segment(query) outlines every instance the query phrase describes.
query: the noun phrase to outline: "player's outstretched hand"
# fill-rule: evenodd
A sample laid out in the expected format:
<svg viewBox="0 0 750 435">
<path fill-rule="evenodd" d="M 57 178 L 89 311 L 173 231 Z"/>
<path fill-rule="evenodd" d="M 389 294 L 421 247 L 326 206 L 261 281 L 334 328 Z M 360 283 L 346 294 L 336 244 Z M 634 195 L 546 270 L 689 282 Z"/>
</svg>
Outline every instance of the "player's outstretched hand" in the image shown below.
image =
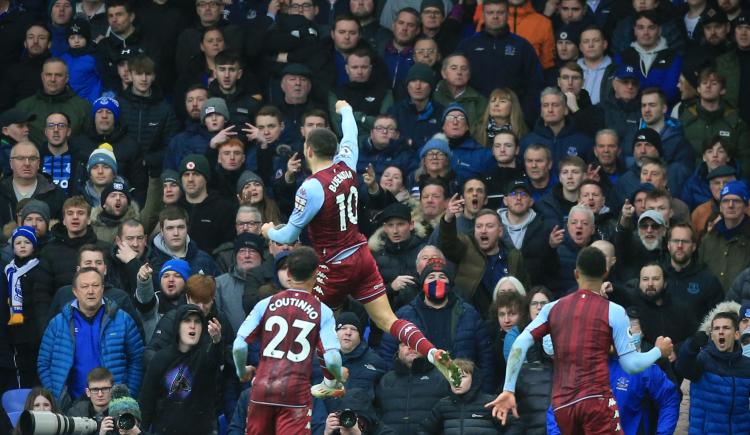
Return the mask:
<svg viewBox="0 0 750 435">
<path fill-rule="evenodd" d="M 264 224 L 263 224 L 261 228 L 261 232 L 262 236 L 266 239 L 269 239 L 269 233 L 270 229 L 274 228 L 276 225 L 272 222 L 268 222 Z"/>
<path fill-rule="evenodd" d="M 660 336 L 656 338 L 655 346 L 660 349 L 662 357 L 667 358 L 673 353 L 674 347 L 671 338 L 667 337 Z"/>
<path fill-rule="evenodd" d="M 251 380 L 256 369 L 254 366 L 250 365 L 246 365 L 245 367 L 245 371 L 244 375 L 239 377 L 240 382 L 244 382 L 242 383 L 248 382 Z"/>
<path fill-rule="evenodd" d="M 347 107 L 351 107 L 349 103 L 347 101 L 343 100 L 338 100 L 335 105 L 335 109 L 337 114 L 340 114 L 342 109 Z"/>
<path fill-rule="evenodd" d="M 496 399 L 489 403 L 485 404 L 485 408 L 492 408 L 492 416 L 500 420 L 503 425 L 505 425 L 508 417 L 508 411 L 511 411 L 514 417 L 518 418 L 519 416 L 517 410 L 516 402 L 514 393 L 509 391 L 503 391 Z"/>
</svg>

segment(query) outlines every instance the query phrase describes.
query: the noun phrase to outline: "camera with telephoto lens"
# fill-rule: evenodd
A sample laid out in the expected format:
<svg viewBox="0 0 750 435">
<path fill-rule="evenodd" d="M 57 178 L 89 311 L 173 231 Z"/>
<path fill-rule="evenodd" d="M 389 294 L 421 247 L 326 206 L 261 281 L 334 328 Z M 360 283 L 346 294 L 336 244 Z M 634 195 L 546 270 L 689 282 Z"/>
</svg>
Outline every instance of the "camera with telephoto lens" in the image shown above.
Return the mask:
<svg viewBox="0 0 750 435">
<path fill-rule="evenodd" d="M 345 428 L 352 428 L 357 425 L 358 417 L 356 412 L 350 409 L 345 409 L 340 411 L 338 416 L 340 425 Z"/>
<path fill-rule="evenodd" d="M 124 413 L 115 419 L 115 425 L 116 429 L 129 430 L 135 426 L 136 422 L 136 417 L 132 414 L 128 413 Z"/>
<path fill-rule="evenodd" d="M 33 411 L 27 410 L 22 413 L 19 420 L 19 425 L 22 433 L 26 435 L 83 435 L 96 433 L 99 429 L 99 423 L 94 419 L 82 417 L 71 417 L 46 411 Z"/>
</svg>

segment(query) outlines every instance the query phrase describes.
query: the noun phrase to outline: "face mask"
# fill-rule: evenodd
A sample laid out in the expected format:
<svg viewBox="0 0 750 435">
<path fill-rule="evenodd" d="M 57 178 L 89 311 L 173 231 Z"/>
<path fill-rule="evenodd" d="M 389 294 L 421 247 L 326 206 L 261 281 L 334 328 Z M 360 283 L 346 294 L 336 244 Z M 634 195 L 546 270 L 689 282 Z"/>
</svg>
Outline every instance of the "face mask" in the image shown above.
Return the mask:
<svg viewBox="0 0 750 435">
<path fill-rule="evenodd" d="M 548 334 L 543 337 L 542 346 L 543 344 L 543 349 L 546 354 L 550 356 L 554 356 L 554 351 L 553 344 L 551 338 L 552 337 Z"/>
<path fill-rule="evenodd" d="M 431 282 L 425 282 L 423 285 L 423 290 L 425 295 L 430 302 L 436 303 L 440 303 L 444 301 L 447 296 L 448 289 L 447 284 L 443 281 L 436 280 Z"/>
<path fill-rule="evenodd" d="M 743 356 L 746 357 L 750 358 L 750 344 L 745 344 L 747 345 L 743 345 L 742 348 Z"/>
<path fill-rule="evenodd" d="M 630 338 L 630 342 L 632 343 L 636 350 L 640 351 L 641 341 L 641 333 L 635 333 L 637 334 L 632 334 Z"/>
</svg>

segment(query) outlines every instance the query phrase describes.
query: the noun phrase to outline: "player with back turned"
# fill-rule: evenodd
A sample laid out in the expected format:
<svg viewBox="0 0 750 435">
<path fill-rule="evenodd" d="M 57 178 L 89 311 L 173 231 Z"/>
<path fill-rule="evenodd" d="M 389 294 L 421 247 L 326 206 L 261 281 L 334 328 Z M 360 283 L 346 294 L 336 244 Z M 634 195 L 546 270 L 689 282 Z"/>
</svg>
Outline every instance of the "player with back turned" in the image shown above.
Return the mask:
<svg viewBox="0 0 750 435">
<path fill-rule="evenodd" d="M 291 251 L 287 258 L 288 270 L 292 287 L 258 302 L 240 327 L 233 345 L 233 354 L 238 377 L 245 383 L 255 373 L 247 414 L 246 433 L 251 435 L 288 434 L 309 434 L 312 405 L 312 396 L 309 388 L 313 361 L 317 353 L 323 356 L 326 370 L 338 382 L 345 382 L 346 369 L 342 369 L 342 360 L 332 310 L 311 294 L 316 282 L 316 272 L 319 262 L 317 254 L 310 247 L 300 247 Z M 257 370 L 252 366 L 246 366 L 248 344 L 257 339 L 261 342 L 261 355 Z"/>
<path fill-rule="evenodd" d="M 493 408 L 493 415 L 505 423 L 509 410 L 518 418 L 514 392 L 517 379 L 528 348 L 536 341 L 541 341 L 545 335 L 550 334 L 554 347 L 552 409 L 561 432 L 565 434 L 623 434 L 619 419 L 619 412 L 610 387 L 608 363 L 609 350 L 613 345 L 625 372 L 635 373 L 645 370 L 660 358 L 671 354 L 673 346 L 670 338 L 658 337 L 654 348 L 646 353 L 638 353 L 630 339 L 629 320 L 623 307 L 607 300 L 601 293 L 602 284 L 607 275 L 605 256 L 598 248 L 588 247 L 581 250 L 576 261 L 575 275 L 579 288 L 576 292 L 545 305 L 535 320 L 528 325 L 515 341 L 509 355 L 503 392 L 493 401 L 485 406 Z"/>
<path fill-rule="evenodd" d="M 357 129 L 351 106 L 345 101 L 337 101 L 335 111 L 341 115 L 343 136 L 340 146 L 335 135 L 330 129 L 318 128 L 309 133 L 303 146 L 305 159 L 313 175 L 307 178 L 296 193 L 294 210 L 286 226 L 276 231 L 272 222 L 263 225 L 261 234 L 275 242 L 285 244 L 295 241 L 303 229 L 307 227 L 312 244 L 321 259 L 318 274 L 317 296 L 333 309 L 339 308 L 350 295 L 364 305 L 371 319 L 381 329 L 428 358 L 449 381 L 456 386 L 460 384 L 460 371 L 451 360 L 447 352 L 436 348 L 413 323 L 401 319 L 397 319 L 387 299 L 385 286 L 374 259 L 367 246 L 367 239 L 359 232 L 357 211 L 358 201 L 358 180 L 356 165 L 358 158 Z M 318 397 L 328 397 L 339 394 L 343 386 L 326 376 L 323 382 L 313 387 L 313 396 Z"/>
</svg>

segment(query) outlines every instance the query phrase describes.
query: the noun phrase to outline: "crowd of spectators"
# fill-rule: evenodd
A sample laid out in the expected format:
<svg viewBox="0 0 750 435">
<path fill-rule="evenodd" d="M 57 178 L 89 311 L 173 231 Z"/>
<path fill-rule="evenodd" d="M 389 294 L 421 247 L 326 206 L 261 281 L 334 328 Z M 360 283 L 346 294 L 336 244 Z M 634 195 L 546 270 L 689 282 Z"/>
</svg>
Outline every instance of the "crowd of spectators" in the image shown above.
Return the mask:
<svg viewBox="0 0 750 435">
<path fill-rule="evenodd" d="M 613 357 L 610 376 L 626 433 L 747 433 L 750 429 L 750 343 L 750 306 L 750 4 L 745 0 L 630 1 L 598 0 L 272 0 L 268 1 L 72 0 L 0 0 L 0 221 L 5 290 L 0 293 L 0 391 L 34 387 L 25 408 L 104 419 L 103 432 L 122 411 L 137 415 L 138 425 L 128 432 L 212 434 L 222 413 L 231 433 L 244 433 L 249 387 L 236 377 L 230 352 L 236 330 L 258 301 L 288 287 L 287 254 L 307 237 L 287 246 L 261 237 L 263 223 L 283 225 L 296 207 L 295 192 L 309 174 L 302 145 L 310 131 L 323 127 L 342 134 L 334 102 L 345 99 L 352 105 L 359 133 L 357 209 L 343 210 L 367 237 L 396 315 L 415 323 L 432 343 L 451 352 L 464 374 L 461 387 L 451 387 L 425 358 L 374 326 L 360 303 L 350 299 L 337 315 L 337 331 L 349 377 L 345 398 L 314 402 L 313 434 L 392 433 L 555 433 L 555 420 L 547 415 L 553 368 L 553 344 L 548 338 L 530 351 L 518 381 L 519 417 L 502 428 L 481 405 L 502 388 L 507 356 L 514 339 L 545 304 L 576 290 L 575 259 L 582 248 L 594 245 L 608 257 L 608 279 L 602 291 L 629 311 L 633 343 L 647 351 L 662 334 L 675 341 L 675 353 L 641 375 L 627 375 Z M 342 429 L 338 410 L 355 410 L 360 425 Z"/>
</svg>

